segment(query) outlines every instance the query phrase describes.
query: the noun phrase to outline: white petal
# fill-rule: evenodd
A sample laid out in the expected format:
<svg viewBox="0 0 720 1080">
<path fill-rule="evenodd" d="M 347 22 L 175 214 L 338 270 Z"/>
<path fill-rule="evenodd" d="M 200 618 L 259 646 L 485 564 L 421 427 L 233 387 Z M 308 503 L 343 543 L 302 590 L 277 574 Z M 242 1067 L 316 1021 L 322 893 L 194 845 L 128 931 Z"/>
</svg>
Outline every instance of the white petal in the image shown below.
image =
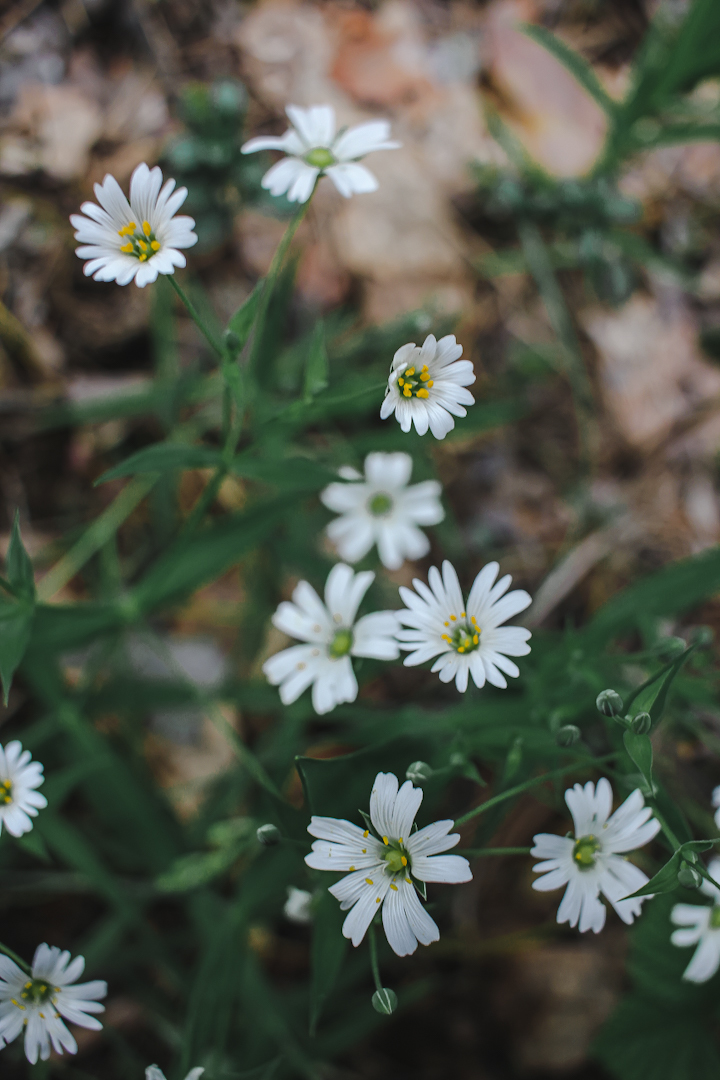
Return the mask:
<svg viewBox="0 0 720 1080">
<path fill-rule="evenodd" d="M 454 855 L 438 855 L 433 857 L 419 856 L 414 856 L 412 860 L 412 873 L 414 877 L 426 882 L 449 883 L 462 883 L 472 880 L 472 872 L 468 860 L 462 856 Z"/>
<path fill-rule="evenodd" d="M 339 193 L 347 199 L 354 194 L 370 193 L 378 189 L 379 185 L 375 176 L 363 165 L 356 163 L 344 163 L 331 166 L 324 170 L 326 175 L 329 176 Z"/>
</svg>

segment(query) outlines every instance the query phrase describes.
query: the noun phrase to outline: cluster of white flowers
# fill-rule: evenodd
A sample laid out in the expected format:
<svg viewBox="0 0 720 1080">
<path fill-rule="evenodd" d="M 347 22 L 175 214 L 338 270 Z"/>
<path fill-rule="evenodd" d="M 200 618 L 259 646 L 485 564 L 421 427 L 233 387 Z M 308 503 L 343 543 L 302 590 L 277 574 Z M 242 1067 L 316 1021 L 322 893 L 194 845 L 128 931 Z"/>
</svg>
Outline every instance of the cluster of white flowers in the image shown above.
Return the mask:
<svg viewBox="0 0 720 1080">
<path fill-rule="evenodd" d="M 696 949 L 683 975 L 684 980 L 696 983 L 704 983 L 714 976 L 720 968 L 720 888 L 704 878 L 699 885 L 699 890 L 713 902 L 709 905 L 698 905 L 683 903 L 676 904 L 671 911 L 671 921 L 680 928 L 672 933 L 671 940 L 674 945 L 682 947 L 697 945 Z M 713 881 L 720 885 L 720 858 L 713 858 L 706 869 Z M 715 823 L 720 829 L 720 785 L 713 790 L 711 800 L 715 813 Z"/>
</svg>

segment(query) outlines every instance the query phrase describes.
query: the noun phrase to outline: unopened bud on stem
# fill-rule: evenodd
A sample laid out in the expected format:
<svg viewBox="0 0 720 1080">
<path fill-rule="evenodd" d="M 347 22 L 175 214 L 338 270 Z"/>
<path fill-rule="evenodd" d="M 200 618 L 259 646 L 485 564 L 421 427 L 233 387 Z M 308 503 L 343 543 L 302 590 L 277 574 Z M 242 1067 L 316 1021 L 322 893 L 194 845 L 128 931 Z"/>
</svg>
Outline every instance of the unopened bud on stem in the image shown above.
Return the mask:
<svg viewBox="0 0 720 1080">
<path fill-rule="evenodd" d="M 611 689 L 606 689 L 597 696 L 596 703 L 596 707 L 601 714 L 607 717 L 615 717 L 621 714 L 623 709 L 623 700 L 617 692 Z"/>
<path fill-rule="evenodd" d="M 397 994 L 391 989 L 383 988 L 380 990 L 376 990 L 372 997 L 372 1006 L 375 1011 L 383 1015 L 390 1015 L 397 1009 L 398 1001 Z"/>
<path fill-rule="evenodd" d="M 631 719 L 630 724 L 631 730 L 638 735 L 648 735 L 652 727 L 652 719 L 649 713 L 644 711 L 639 713 Z"/>
<path fill-rule="evenodd" d="M 410 765 L 406 771 L 406 779 L 410 781 L 414 784 L 420 786 L 432 776 L 434 771 L 428 763 L 421 761 L 415 761 Z"/>
<path fill-rule="evenodd" d="M 697 888 L 700 886 L 702 879 L 698 871 L 684 862 L 681 867 L 678 873 L 678 881 L 684 888 Z"/>
<path fill-rule="evenodd" d="M 282 835 L 280 831 L 274 824 L 269 823 L 259 827 L 256 832 L 257 840 L 264 846 L 274 846 L 280 843 L 282 839 Z"/>
<path fill-rule="evenodd" d="M 556 734 L 556 741 L 559 746 L 564 747 L 570 747 L 576 744 L 581 739 L 581 731 L 576 725 L 568 724 L 559 728 Z"/>
</svg>

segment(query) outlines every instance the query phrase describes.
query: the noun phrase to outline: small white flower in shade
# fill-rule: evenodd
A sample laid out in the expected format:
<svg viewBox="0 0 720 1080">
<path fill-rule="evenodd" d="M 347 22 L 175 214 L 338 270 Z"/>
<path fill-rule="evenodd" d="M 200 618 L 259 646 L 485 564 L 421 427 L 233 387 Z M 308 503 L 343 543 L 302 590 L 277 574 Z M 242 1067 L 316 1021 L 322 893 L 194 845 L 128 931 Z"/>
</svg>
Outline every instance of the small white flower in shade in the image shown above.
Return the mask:
<svg viewBox="0 0 720 1080">
<path fill-rule="evenodd" d="M 418 559 L 430 550 L 430 542 L 418 526 L 436 524 L 444 519 L 444 511 L 440 502 L 441 484 L 433 479 L 409 486 L 413 459 L 405 453 L 386 453 L 374 452 L 365 457 L 364 480 L 356 470 L 346 466 L 339 472 L 347 483 L 333 482 L 319 495 L 325 506 L 341 516 L 329 524 L 326 531 L 342 558 L 355 563 L 376 544 L 381 562 L 389 569 L 398 569 L 405 559 Z"/>
<path fill-rule="evenodd" d="M 630 895 L 647 884 L 649 879 L 640 869 L 621 856 L 648 843 L 661 829 L 660 823 L 652 817 L 652 810 L 645 806 L 641 792 L 636 789 L 612 815 L 612 789 L 608 779 L 602 778 L 596 783 L 576 784 L 565 792 L 565 799 L 574 821 L 575 837 L 544 834 L 535 835 L 531 855 L 544 860 L 533 867 L 534 872 L 544 875 L 533 882 L 533 889 L 547 891 L 567 886 L 557 914 L 557 922 L 578 926 L 581 933 L 591 930 L 597 933 L 604 927 L 607 909 L 599 898 L 601 892 L 625 923 L 630 925 L 640 912 L 644 898 L 628 899 Z"/>
<path fill-rule="evenodd" d="M 311 893 L 305 890 L 299 889 L 293 886 L 288 886 L 287 891 L 287 898 L 283 908 L 283 912 L 286 918 L 290 921 L 299 924 L 307 924 L 312 922 L 312 902 L 313 898 Z"/>
<path fill-rule="evenodd" d="M 70 222 L 76 230 L 75 239 L 82 245 L 75 250 L 78 257 L 88 260 L 83 269 L 84 274 L 96 280 L 128 285 L 133 279 L 140 288 L 154 282 L 159 274 L 173 274 L 176 268 L 186 266 L 186 258 L 179 249 L 192 247 L 199 237 L 192 231 L 195 223 L 191 217 L 175 215 L 187 196 L 186 187 L 174 191 L 175 181 L 169 178 L 163 187 L 160 167 L 149 168 L 145 163 L 138 165 L 131 177 L 129 203 L 114 177 L 108 174 L 101 184 L 94 184 L 94 191 L 100 206 L 88 201 L 81 206 L 82 214 L 71 215 Z"/>
<path fill-rule="evenodd" d="M 304 108 L 288 104 L 286 112 L 292 126 L 280 137 L 258 137 L 245 142 L 240 151 L 245 154 L 271 149 L 283 151 L 288 155 L 272 166 L 262 179 L 262 186 L 276 196 L 286 194 L 288 201 L 302 203 L 310 199 L 319 175 L 327 175 L 341 195 L 349 199 L 350 195 L 375 191 L 378 187 L 376 177 L 358 161 L 370 152 L 399 148 L 401 144 L 390 140 L 390 126 L 387 120 L 375 120 L 336 132 L 336 120 L 333 106 L 321 105 Z"/>
<path fill-rule="evenodd" d="M 12 741 L 4 747 L 0 746 L 0 833 L 3 825 L 11 835 L 18 837 L 32 830 L 33 824 L 31 817 L 37 816 L 38 810 L 47 806 L 47 798 L 36 790 L 44 782 L 43 767 L 38 761 L 32 761 L 30 752 L 22 749 L 20 741 Z"/>
<path fill-rule="evenodd" d="M 474 404 L 474 396 L 465 388 L 476 381 L 472 363 L 466 360 L 460 360 L 463 350 L 452 334 L 437 341 L 433 335 L 428 335 L 421 348 L 412 342 L 402 346 L 394 355 L 385 396 L 381 409 L 381 418 L 386 419 L 394 413 L 404 433 L 409 432 L 413 423 L 419 435 L 424 435 L 429 429 L 436 439 L 442 440 L 455 426 L 454 417 L 464 417 L 468 414 L 465 406 Z"/>
<path fill-rule="evenodd" d="M 359 690 L 350 657 L 360 657 L 388 660 L 398 659 L 399 649 L 395 636 L 398 629 L 396 614 L 391 611 L 374 612 L 356 620 L 357 610 L 375 575 L 368 571 L 355 574 L 349 566 L 341 563 L 333 567 L 327 579 L 324 604 L 307 581 L 301 581 L 295 588 L 291 602 L 282 602 L 273 616 L 273 624 L 283 632 L 304 642 L 275 654 L 264 663 L 262 670 L 272 685 L 278 685 L 282 702 L 287 705 L 293 702 L 312 684 L 312 704 L 318 714 L 328 713 L 339 704 L 354 701 Z"/>
<path fill-rule="evenodd" d="M 157 1065 L 152 1065 L 146 1068 L 146 1080 L 166 1080 L 164 1073 Z M 204 1067 L 194 1067 L 187 1075 L 185 1080 L 198 1080 L 205 1071 Z"/>
<path fill-rule="evenodd" d="M 720 891 L 709 882 L 703 879 L 699 888 L 706 895 L 712 899 L 712 905 L 696 905 L 681 903 L 674 906 L 671 913 L 671 921 L 681 928 L 676 930 L 671 935 L 671 942 L 678 947 L 698 945 L 683 975 L 684 980 L 697 983 L 706 982 L 715 974 L 720 966 Z M 720 883 L 720 858 L 711 861 L 707 869 L 711 877 Z"/>
<path fill-rule="evenodd" d="M 454 566 L 446 560 L 442 565 L 442 576 L 436 567 L 430 567 L 427 585 L 418 579 L 413 580 L 414 591 L 405 587 L 399 588 L 400 596 L 406 607 L 397 613 L 399 620 L 407 628 L 397 633 L 401 648 L 410 652 L 404 661 L 404 666 L 416 666 L 437 657 L 430 671 L 438 672 L 441 682 L 455 681 L 458 691 L 466 692 L 469 674 L 479 689 L 487 681 L 499 688 L 507 688 L 506 675 L 517 678 L 520 669 L 507 657 L 528 655 L 530 631 L 519 627 L 507 627 L 500 625 L 530 605 L 531 597 L 523 590 L 506 591 L 513 580 L 509 574 L 495 582 L 499 568 L 497 561 L 487 564 L 476 577 L 465 603 Z"/>
<path fill-rule="evenodd" d="M 720 785 L 714 788 L 712 795 L 712 805 L 715 810 L 714 818 L 716 826 L 720 829 Z"/>
<path fill-rule="evenodd" d="M 70 962 L 70 953 L 42 943 L 36 950 L 30 976 L 5 955 L 0 955 L 0 1044 L 13 1042 L 24 1030 L 24 1046 L 27 1059 L 32 1064 L 49 1058 L 51 1049 L 60 1054 L 65 1050 L 74 1055 L 78 1045 L 62 1019 L 91 1030 L 101 1030 L 102 1024 L 91 1014 L 103 1012 L 105 1007 L 98 1001 L 107 995 L 107 983 L 99 980 L 72 986 L 83 973 L 85 962 L 81 955 Z"/>
<path fill-rule="evenodd" d="M 329 891 L 339 900 L 342 910 L 350 909 L 343 925 L 343 935 L 358 947 L 381 904 L 383 926 L 390 946 L 399 957 L 412 954 L 420 943 L 426 945 L 439 939 L 439 928 L 420 903 L 414 882 L 455 884 L 470 881 L 472 877 L 469 862 L 462 856 L 442 854 L 460 842 L 459 834 L 448 835 L 454 824 L 452 820 L 439 821 L 413 832 L 414 821 L 423 798 L 423 791 L 407 780 L 398 791 L 398 778 L 392 773 L 379 773 L 374 781 L 370 802 L 370 818 L 376 835 L 345 820 L 313 816 L 307 830 L 317 838 L 305 860 L 314 869 L 347 872 Z"/>
</svg>

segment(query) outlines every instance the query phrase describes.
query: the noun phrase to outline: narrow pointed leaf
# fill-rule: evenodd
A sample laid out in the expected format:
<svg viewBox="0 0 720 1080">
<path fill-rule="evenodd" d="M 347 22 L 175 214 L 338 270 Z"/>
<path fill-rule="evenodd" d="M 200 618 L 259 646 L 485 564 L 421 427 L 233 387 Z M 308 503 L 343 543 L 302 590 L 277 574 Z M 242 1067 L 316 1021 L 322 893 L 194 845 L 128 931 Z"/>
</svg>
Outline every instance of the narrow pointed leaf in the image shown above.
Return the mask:
<svg viewBox="0 0 720 1080">
<path fill-rule="evenodd" d="M 6 560 L 7 577 L 15 593 L 19 598 L 31 601 L 35 600 L 35 584 L 32 563 L 22 543 L 19 524 L 19 514 L 16 513 Z"/>
<path fill-rule="evenodd" d="M 160 443 L 136 452 L 118 465 L 105 472 L 94 482 L 97 485 L 126 476 L 200 468 L 216 467 L 223 462 L 219 451 L 209 447 L 167 443 Z"/>
<path fill-rule="evenodd" d="M 623 738 L 626 750 L 652 791 L 652 769 L 653 755 L 652 746 L 649 736 L 645 734 L 636 734 L 631 731 L 625 731 Z"/>
<path fill-rule="evenodd" d="M 4 704 L 7 705 L 13 677 L 26 651 L 31 635 L 35 609 L 33 604 L 21 601 L 14 603 L 0 603 L 0 678 L 2 682 L 3 698 Z"/>
<path fill-rule="evenodd" d="M 311 401 L 313 397 L 325 390 L 329 384 L 329 361 L 325 341 L 324 324 L 320 319 L 316 324 L 310 345 L 304 376 L 304 398 L 306 402 Z"/>
</svg>

